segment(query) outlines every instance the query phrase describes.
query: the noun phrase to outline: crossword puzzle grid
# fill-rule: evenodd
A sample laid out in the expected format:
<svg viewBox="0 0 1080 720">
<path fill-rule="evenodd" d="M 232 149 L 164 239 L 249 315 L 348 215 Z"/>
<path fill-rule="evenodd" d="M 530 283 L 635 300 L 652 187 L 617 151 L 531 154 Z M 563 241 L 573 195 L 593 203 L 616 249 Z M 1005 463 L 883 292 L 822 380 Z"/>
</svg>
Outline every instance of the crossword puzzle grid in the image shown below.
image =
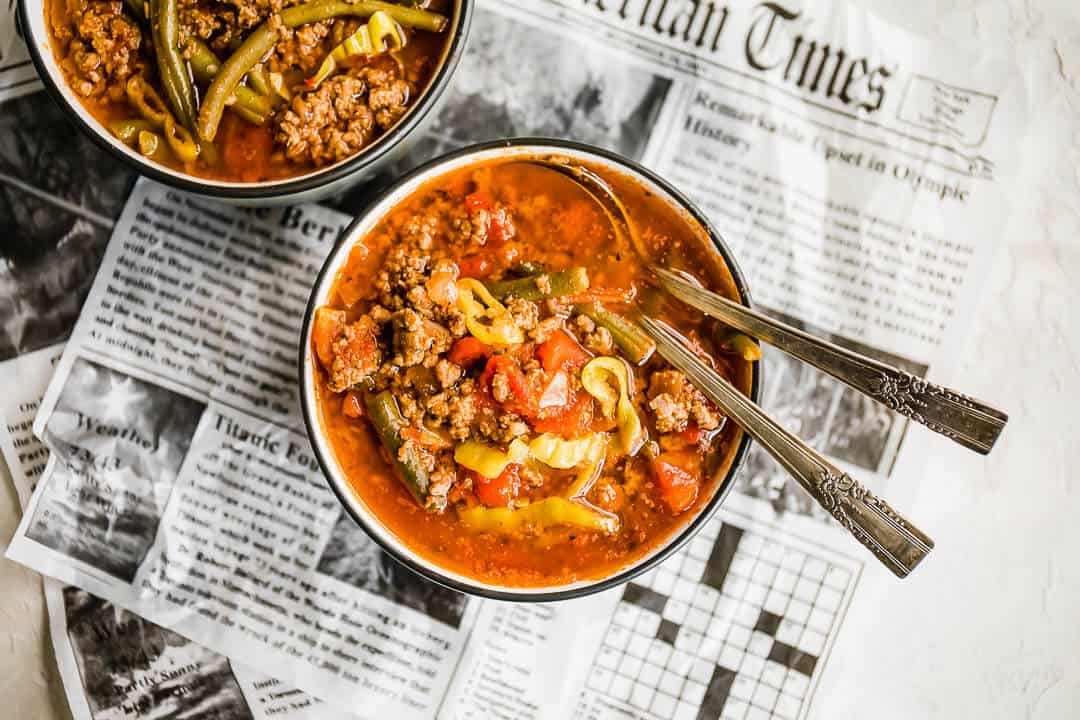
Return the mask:
<svg viewBox="0 0 1080 720">
<path fill-rule="evenodd" d="M 740 519 L 728 523 L 717 516 L 686 546 L 655 569 L 627 585 L 591 671 L 589 689 L 665 720 L 798 718 L 809 691 L 818 661 L 839 624 L 838 615 L 858 570 L 852 560 L 789 539 L 777 540 L 769 530 L 745 529 L 753 524 Z"/>
</svg>

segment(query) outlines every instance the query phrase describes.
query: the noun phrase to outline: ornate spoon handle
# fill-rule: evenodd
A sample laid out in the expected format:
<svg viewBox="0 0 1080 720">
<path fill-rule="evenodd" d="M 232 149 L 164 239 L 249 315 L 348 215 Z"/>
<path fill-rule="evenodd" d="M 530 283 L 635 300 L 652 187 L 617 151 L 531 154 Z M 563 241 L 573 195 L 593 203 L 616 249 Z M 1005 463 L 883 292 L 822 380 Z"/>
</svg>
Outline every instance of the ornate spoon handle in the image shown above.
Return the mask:
<svg viewBox="0 0 1080 720">
<path fill-rule="evenodd" d="M 684 372 L 729 417 L 765 448 L 800 484 L 808 493 L 897 576 L 906 577 L 930 551 L 934 545 L 931 539 L 912 525 L 887 504 L 781 426 L 724 379 L 686 349 L 685 343 L 668 329 L 647 317 L 639 316 L 638 322 L 657 343 L 658 352 L 674 366 Z"/>
<path fill-rule="evenodd" d="M 738 330 L 770 344 L 815 367 L 897 412 L 981 454 L 988 454 L 1008 419 L 1006 414 L 977 400 L 813 336 L 798 329 L 690 283 L 666 269 L 653 268 L 663 287 L 675 297 Z"/>
</svg>

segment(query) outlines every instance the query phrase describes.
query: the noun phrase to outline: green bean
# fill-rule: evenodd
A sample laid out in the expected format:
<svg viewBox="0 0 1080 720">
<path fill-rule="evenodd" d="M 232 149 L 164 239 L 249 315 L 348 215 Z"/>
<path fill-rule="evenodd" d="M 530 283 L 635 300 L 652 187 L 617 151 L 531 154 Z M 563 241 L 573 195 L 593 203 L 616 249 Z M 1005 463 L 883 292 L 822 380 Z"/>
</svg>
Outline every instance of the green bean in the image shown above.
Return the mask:
<svg viewBox="0 0 1080 720">
<path fill-rule="evenodd" d="M 196 51 L 188 61 L 194 78 L 199 82 L 208 83 L 218 71 L 220 67 L 220 61 L 205 42 L 197 38 L 191 38 L 190 42 Z M 146 12 L 143 0 L 125 0 L 126 7 L 136 19 L 142 22 L 147 22 Z"/>
<path fill-rule="evenodd" d="M 179 52 L 179 37 L 178 0 L 149 0 L 150 21 L 158 72 L 167 98 L 175 116 L 185 127 L 193 128 L 197 110 L 195 93 L 184 61 Z"/>
<path fill-rule="evenodd" d="M 492 295 L 501 300 L 511 295 L 527 300 L 542 300 L 549 297 L 560 297 L 589 289 L 588 271 L 583 267 L 576 267 L 569 270 L 546 273 L 494 283 L 488 286 Z"/>
<path fill-rule="evenodd" d="M 762 355 L 761 348 L 752 338 L 738 331 L 718 325 L 715 335 L 719 348 L 723 351 L 738 355 L 748 362 L 760 361 Z"/>
<path fill-rule="evenodd" d="M 532 261 L 526 260 L 520 262 L 511 268 L 511 272 L 514 276 L 519 277 L 535 276 L 543 273 L 546 268 L 539 263 Z"/>
<path fill-rule="evenodd" d="M 213 51 L 203 42 L 195 39 L 194 44 L 195 52 L 188 61 L 195 79 L 201 83 L 209 83 L 220 70 L 221 62 Z"/>
<path fill-rule="evenodd" d="M 376 12 L 381 10 L 404 26 L 431 32 L 441 32 L 446 29 L 449 20 L 444 16 L 433 12 L 389 2 L 383 2 L 379 0 L 360 0 L 356 2 L 350 2 L 346 0 L 333 0 L 327 4 L 337 5 L 340 11 L 331 17 L 342 15 L 361 17 L 368 17 Z M 315 20 L 302 21 L 290 27 L 309 23 Z M 321 16 L 319 19 L 328 19 Z M 314 5 L 319 3 L 308 3 Z"/>
<path fill-rule="evenodd" d="M 278 42 L 280 35 L 267 21 L 254 30 L 234 53 L 224 63 L 207 90 L 198 118 L 198 135 L 207 140 L 213 140 L 227 103 L 248 71 L 266 55 Z M 343 16 L 367 17 L 380 9 L 404 25 L 437 32 L 446 28 L 447 19 L 440 15 L 422 10 L 373 0 L 360 0 L 354 3 L 341 0 L 316 0 L 284 9 L 278 15 L 282 26 L 293 28 L 302 25 Z"/>
<path fill-rule="evenodd" d="M 251 89 L 241 85 L 237 87 L 229 107 L 247 121 L 257 125 L 266 125 L 274 109 L 272 100 L 268 101 L 265 97 L 255 92 Z M 195 79 L 201 83 L 209 83 L 220 70 L 221 64 L 217 57 L 210 48 L 200 41 L 195 41 L 195 52 L 189 61 Z"/>
<path fill-rule="evenodd" d="M 244 106 L 235 103 L 231 108 L 235 113 L 248 122 L 259 127 L 266 125 L 269 121 L 269 117 L 255 112 Z M 213 141 L 207 141 L 203 140 L 204 143 L 210 143 Z"/>
<path fill-rule="evenodd" d="M 416 448 L 410 444 L 404 453 L 400 451 L 405 444 L 400 432 L 407 427 L 407 422 L 401 414 L 396 399 L 388 389 L 377 394 L 365 393 L 364 397 L 367 414 L 381 442 L 387 451 L 400 478 L 420 505 L 429 511 L 438 509 L 429 492 L 429 476 L 421 461 Z"/>
<path fill-rule="evenodd" d="M 194 55 L 187 61 L 195 81 L 204 84 L 209 84 L 220 69 L 221 63 L 217 56 L 204 41 L 193 37 Z M 265 125 L 269 120 L 269 105 L 257 99 L 258 95 L 245 88 L 239 88 L 231 108 L 250 122 L 257 125 Z M 142 0 L 125 0 L 129 10 L 139 21 L 145 21 L 146 17 Z M 213 146 L 209 143 L 199 140 L 200 153 L 206 162 L 212 165 L 217 164 Z M 135 142 L 135 133 L 125 128 L 131 139 L 120 138 L 129 144 Z M 159 129 L 164 127 L 163 117 L 155 126 Z"/>
<path fill-rule="evenodd" d="M 246 75 L 249 87 L 261 95 L 268 96 L 271 92 L 266 68 L 262 63 L 258 63 L 251 68 Z"/>
<path fill-rule="evenodd" d="M 161 136 L 154 132 L 143 130 L 138 133 L 138 148 L 140 153 L 146 157 L 162 163 L 167 159 L 168 151 L 166 147 L 166 143 L 162 140 Z"/>
<path fill-rule="evenodd" d="M 220 69 L 221 62 L 205 42 L 197 38 L 192 38 L 191 42 L 194 48 L 194 53 L 187 63 L 195 80 L 206 85 Z M 143 0 L 125 0 L 126 7 L 136 19 L 142 22 L 147 22 L 146 13 Z M 204 159 L 211 162 L 212 146 L 204 142 L 199 142 L 200 152 Z M 256 113 L 251 113 L 258 125 L 266 122 L 266 118 L 260 118 Z M 163 128 L 163 122 L 157 126 Z"/>
<path fill-rule="evenodd" d="M 234 112 L 249 123 L 260 127 L 266 125 L 269 121 L 269 117 L 253 111 L 247 107 L 235 103 L 231 108 Z M 212 143 L 213 141 L 202 140 L 203 143 Z"/>
<path fill-rule="evenodd" d="M 111 122 L 108 125 L 110 131 L 125 144 L 133 145 L 137 142 L 138 134 L 142 131 L 151 131 L 155 128 L 151 123 L 144 119 L 124 119 Z"/>
<path fill-rule="evenodd" d="M 272 100 L 267 96 L 258 94 L 250 88 L 243 86 L 237 86 L 233 101 L 229 103 L 229 107 L 243 116 L 249 121 L 257 125 L 265 125 L 273 113 L 274 109 Z"/>
<path fill-rule="evenodd" d="M 610 332 L 614 343 L 628 360 L 635 365 L 640 365 L 649 359 L 657 347 L 655 342 L 642 330 L 638 326 L 619 315 L 606 309 L 598 303 L 583 303 L 575 306 L 575 311 L 592 319 L 596 324 L 605 328 Z"/>
</svg>

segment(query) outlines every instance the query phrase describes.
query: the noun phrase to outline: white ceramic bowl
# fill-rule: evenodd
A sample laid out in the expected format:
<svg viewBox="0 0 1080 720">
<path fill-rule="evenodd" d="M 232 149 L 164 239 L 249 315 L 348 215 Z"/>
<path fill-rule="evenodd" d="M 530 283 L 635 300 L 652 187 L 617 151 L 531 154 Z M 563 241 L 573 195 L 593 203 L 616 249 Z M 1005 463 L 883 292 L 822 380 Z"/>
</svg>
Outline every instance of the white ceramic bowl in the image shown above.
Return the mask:
<svg viewBox="0 0 1080 720">
<path fill-rule="evenodd" d="M 424 127 L 434 118 L 464 49 L 476 0 L 455 0 L 453 17 L 447 30 L 451 35 L 439 64 L 427 88 L 396 125 L 359 153 L 336 164 L 288 179 L 249 183 L 217 181 L 186 174 L 149 160 L 116 138 L 88 112 L 68 85 L 54 55 L 46 22 L 44 0 L 18 0 L 20 21 L 33 63 L 46 88 L 57 102 L 65 108 L 76 125 L 100 145 L 142 174 L 182 190 L 233 203 L 251 205 L 311 202 L 372 178 L 404 156 L 409 147 L 409 139 L 420 135 Z"/>
<path fill-rule="evenodd" d="M 470 594 L 510 601 L 556 601 L 593 593 L 621 584 L 655 565 L 682 546 L 706 522 L 733 487 L 734 478 L 743 461 L 750 441 L 745 433 L 732 458 L 732 462 L 712 498 L 649 554 L 603 578 L 556 586 L 517 588 L 488 583 L 442 568 L 414 552 L 391 531 L 349 487 L 335 453 L 320 428 L 311 333 L 314 311 L 328 302 L 334 281 L 355 243 L 366 236 L 394 207 L 414 193 L 420 186 L 443 175 L 474 164 L 492 160 L 555 154 L 566 156 L 631 177 L 702 225 L 730 272 L 743 304 L 751 304 L 745 280 L 725 243 L 701 212 L 666 182 L 631 160 L 587 145 L 558 140 L 522 138 L 475 145 L 435 159 L 409 173 L 375 199 L 345 231 L 318 276 L 310 298 L 302 330 L 299 367 L 302 409 L 310 440 L 329 483 L 347 511 L 378 544 L 400 562 L 439 584 Z M 754 367 L 750 396 L 756 403 L 760 393 L 760 366 Z"/>
</svg>

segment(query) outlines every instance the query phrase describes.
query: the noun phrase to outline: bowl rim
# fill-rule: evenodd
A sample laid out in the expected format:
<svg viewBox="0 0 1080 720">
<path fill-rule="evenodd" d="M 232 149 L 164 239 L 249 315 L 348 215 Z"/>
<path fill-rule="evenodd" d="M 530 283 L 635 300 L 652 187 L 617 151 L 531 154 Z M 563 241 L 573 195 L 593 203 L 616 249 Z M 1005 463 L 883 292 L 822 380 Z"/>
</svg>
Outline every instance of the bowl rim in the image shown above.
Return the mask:
<svg viewBox="0 0 1080 720">
<path fill-rule="evenodd" d="M 654 568 L 680 549 L 708 523 L 733 489 L 736 478 L 745 461 L 752 441 L 745 430 L 719 487 L 695 518 L 668 539 L 648 557 L 598 580 L 584 580 L 561 589 L 541 588 L 533 593 L 527 586 L 513 591 L 459 574 L 467 583 L 445 574 L 446 570 L 433 561 L 417 562 L 418 555 L 399 540 L 400 548 L 387 542 L 351 504 L 356 499 L 342 478 L 337 477 L 324 454 L 317 428 L 317 409 L 311 369 L 310 336 L 318 294 L 332 266 L 337 269 L 337 256 L 345 251 L 346 240 L 369 219 L 372 209 L 406 185 L 429 173 L 435 175 L 438 168 L 467 156 L 499 149 L 535 149 L 537 154 L 567 150 L 594 158 L 626 173 L 636 180 L 644 179 L 656 185 L 703 227 L 727 267 L 743 304 L 753 306 L 746 280 L 725 240 L 700 209 L 667 181 L 636 161 L 614 152 L 585 143 L 557 138 L 524 136 L 472 144 L 426 161 L 375 194 L 338 237 L 315 279 L 302 323 L 298 359 L 300 402 L 305 428 L 314 453 L 330 488 L 344 509 L 367 535 L 396 561 L 436 584 L 472 596 L 510 602 L 554 602 L 582 597 L 618 587 Z M 763 362 L 752 364 L 750 398 L 755 403 L 760 402 Z M 384 531 L 389 535 L 395 534 L 383 524 Z"/>
<path fill-rule="evenodd" d="M 44 53 L 52 54 L 51 37 L 35 37 L 31 20 L 31 5 L 45 12 L 45 0 L 18 0 L 18 19 L 31 60 L 46 91 L 72 122 L 98 146 L 140 174 L 180 190 L 223 200 L 273 202 L 326 187 L 376 164 L 395 148 L 427 118 L 447 90 L 464 51 L 469 33 L 476 0 L 455 0 L 460 10 L 450 29 L 451 36 L 444 59 L 419 99 L 391 129 L 377 138 L 374 143 L 348 158 L 323 169 L 310 172 L 300 177 L 250 183 L 237 183 L 205 179 L 186 173 L 168 170 L 133 153 L 125 152 L 111 142 L 103 125 L 93 117 L 89 119 L 75 109 L 51 71 Z M 52 58 L 58 72 L 62 75 L 58 62 Z M 43 25 L 48 32 L 47 18 Z"/>
</svg>

